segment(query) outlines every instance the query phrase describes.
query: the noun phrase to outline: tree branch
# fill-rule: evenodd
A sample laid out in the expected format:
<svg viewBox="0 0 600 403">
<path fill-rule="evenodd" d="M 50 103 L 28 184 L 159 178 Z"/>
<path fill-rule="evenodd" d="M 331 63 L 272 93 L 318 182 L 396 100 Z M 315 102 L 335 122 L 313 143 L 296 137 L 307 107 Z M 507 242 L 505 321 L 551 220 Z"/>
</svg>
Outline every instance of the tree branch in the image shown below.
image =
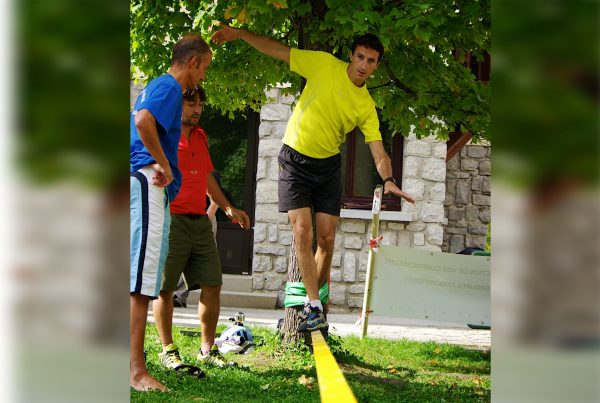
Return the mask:
<svg viewBox="0 0 600 403">
<path fill-rule="evenodd" d="M 402 90 L 412 97 L 417 99 L 417 93 L 399 80 L 395 75 L 389 63 L 385 61 L 384 62 L 384 66 L 387 72 L 390 77 L 390 82 L 394 84 L 394 85 Z"/>
</svg>

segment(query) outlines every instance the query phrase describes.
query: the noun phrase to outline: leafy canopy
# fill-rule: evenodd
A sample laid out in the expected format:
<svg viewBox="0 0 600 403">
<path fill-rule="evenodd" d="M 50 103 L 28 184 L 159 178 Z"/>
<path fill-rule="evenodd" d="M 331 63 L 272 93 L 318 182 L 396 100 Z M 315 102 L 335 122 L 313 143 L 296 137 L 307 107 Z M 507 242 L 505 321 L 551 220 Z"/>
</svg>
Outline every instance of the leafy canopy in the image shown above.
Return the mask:
<svg viewBox="0 0 600 403">
<path fill-rule="evenodd" d="M 208 40 L 220 21 L 258 33 L 270 36 L 290 46 L 328 51 L 347 61 L 352 41 L 358 35 L 369 32 L 377 34 L 384 45 L 386 52 L 379 68 L 367 83 L 384 119 L 394 131 L 406 136 L 412 126 L 417 137 L 428 136 L 433 130 L 440 139 L 447 139 L 448 133 L 456 128 L 473 132 L 474 140 L 489 139 L 490 109 L 490 86 L 479 83 L 470 70 L 456 54 L 470 53 L 480 61 L 484 51 L 490 51 L 490 31 L 491 21 L 489 0 L 421 1 L 362 0 L 358 2 L 343 0 L 245 0 L 200 2 L 191 0 L 132 0 L 130 13 L 131 67 L 132 79 L 141 74 L 150 78 L 163 74 L 169 67 L 172 44 L 185 32 L 198 31 Z M 301 84 L 300 77 L 289 71 L 287 64 L 262 54 L 243 41 L 234 41 L 221 46 L 213 45 L 213 60 L 204 83 L 211 105 L 230 116 L 249 107 L 257 111 L 267 101 L 265 91 L 280 83 L 291 83 L 288 93 L 298 93 Z"/>
</svg>

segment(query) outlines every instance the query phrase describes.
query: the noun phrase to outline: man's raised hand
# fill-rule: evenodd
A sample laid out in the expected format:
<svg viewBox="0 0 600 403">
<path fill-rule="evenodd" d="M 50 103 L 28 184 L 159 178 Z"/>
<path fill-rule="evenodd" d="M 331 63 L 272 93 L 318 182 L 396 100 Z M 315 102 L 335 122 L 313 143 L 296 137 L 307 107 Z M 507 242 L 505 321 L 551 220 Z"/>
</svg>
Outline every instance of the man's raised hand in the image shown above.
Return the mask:
<svg viewBox="0 0 600 403">
<path fill-rule="evenodd" d="M 211 35 L 211 41 L 219 45 L 232 40 L 239 39 L 239 30 L 221 22 L 220 25 L 221 29 L 218 30 Z"/>
</svg>

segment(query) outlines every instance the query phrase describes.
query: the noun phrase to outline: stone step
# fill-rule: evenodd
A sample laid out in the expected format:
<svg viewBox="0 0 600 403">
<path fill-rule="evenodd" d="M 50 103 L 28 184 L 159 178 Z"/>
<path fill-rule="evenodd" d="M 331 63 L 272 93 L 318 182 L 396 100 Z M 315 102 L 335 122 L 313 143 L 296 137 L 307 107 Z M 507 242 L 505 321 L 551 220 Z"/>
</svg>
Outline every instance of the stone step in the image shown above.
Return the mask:
<svg viewBox="0 0 600 403">
<path fill-rule="evenodd" d="M 245 275 L 241 275 L 223 274 L 223 280 L 222 291 L 250 292 L 252 292 L 253 281 L 252 276 Z"/>
<path fill-rule="evenodd" d="M 257 293 L 233 291 L 225 291 L 221 290 L 221 307 L 231 307 L 263 309 L 276 309 L 277 295 L 273 293 Z M 187 305 L 198 305 L 200 293 L 200 290 L 190 291 L 187 301 Z"/>
</svg>

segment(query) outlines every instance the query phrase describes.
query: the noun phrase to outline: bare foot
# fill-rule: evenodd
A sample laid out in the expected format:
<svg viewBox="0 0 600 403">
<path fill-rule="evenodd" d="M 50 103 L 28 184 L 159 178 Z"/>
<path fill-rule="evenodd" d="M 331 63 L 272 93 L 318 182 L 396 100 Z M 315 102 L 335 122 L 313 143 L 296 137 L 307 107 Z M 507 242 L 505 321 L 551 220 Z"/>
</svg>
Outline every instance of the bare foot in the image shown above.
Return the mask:
<svg viewBox="0 0 600 403">
<path fill-rule="evenodd" d="M 168 391 L 168 388 L 157 380 L 151 376 L 146 372 L 140 376 L 130 378 L 130 386 L 134 389 L 138 391 L 153 391 L 157 390 L 163 392 Z"/>
</svg>

